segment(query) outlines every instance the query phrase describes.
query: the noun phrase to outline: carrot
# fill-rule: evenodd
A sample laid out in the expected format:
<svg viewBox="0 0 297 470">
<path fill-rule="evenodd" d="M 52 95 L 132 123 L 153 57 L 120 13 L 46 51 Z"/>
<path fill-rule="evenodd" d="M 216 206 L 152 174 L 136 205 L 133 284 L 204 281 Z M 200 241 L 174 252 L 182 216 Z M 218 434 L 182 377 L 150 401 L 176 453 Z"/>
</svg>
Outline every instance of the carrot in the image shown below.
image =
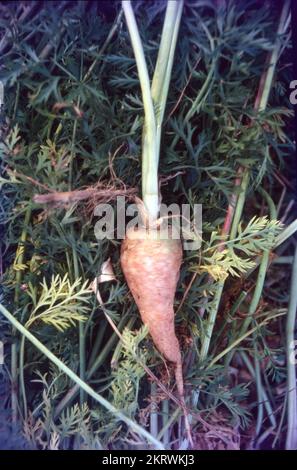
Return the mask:
<svg viewBox="0 0 297 470">
<path fill-rule="evenodd" d="M 126 279 L 143 321 L 147 326 L 150 334 L 156 346 L 166 359 L 175 364 L 175 373 L 177 386 L 180 397 L 184 398 L 184 391 L 182 371 L 182 363 L 180 347 L 175 333 L 173 304 L 182 258 L 182 248 L 180 240 L 171 238 L 173 234 L 169 233 L 169 237 L 164 239 L 164 231 L 155 229 L 146 230 L 145 228 L 133 228 L 128 230 L 121 248 L 121 265 Z"/>
<path fill-rule="evenodd" d="M 167 2 L 166 10 L 160 45 L 155 69 L 151 84 L 141 40 L 131 2 L 126 0 L 122 4 L 135 57 L 142 94 L 145 118 L 143 131 L 142 148 L 142 203 L 144 210 L 141 215 L 144 222 L 150 221 L 145 224 L 146 228 L 133 228 L 127 231 L 126 237 L 122 244 L 121 251 L 121 265 L 129 287 L 140 312 L 143 322 L 146 324 L 156 346 L 166 359 L 174 363 L 177 388 L 184 413 L 186 428 L 190 444 L 193 445 L 187 411 L 185 404 L 181 353 L 174 326 L 174 311 L 173 307 L 175 292 L 182 260 L 182 248 L 180 240 L 176 239 L 172 236 L 164 237 L 163 228 L 156 229 L 157 224 L 160 220 L 160 201 L 158 173 L 162 123 L 164 115 L 176 43 L 183 7 L 183 0 Z"/>
</svg>

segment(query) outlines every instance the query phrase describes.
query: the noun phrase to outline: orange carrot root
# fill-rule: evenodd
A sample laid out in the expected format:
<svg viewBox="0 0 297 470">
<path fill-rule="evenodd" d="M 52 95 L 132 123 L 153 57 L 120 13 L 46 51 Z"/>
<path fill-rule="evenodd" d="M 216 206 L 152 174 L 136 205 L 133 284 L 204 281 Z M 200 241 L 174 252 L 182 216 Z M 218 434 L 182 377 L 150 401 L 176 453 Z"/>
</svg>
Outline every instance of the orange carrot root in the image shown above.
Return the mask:
<svg viewBox="0 0 297 470">
<path fill-rule="evenodd" d="M 177 388 L 184 414 L 186 430 L 190 444 L 193 445 L 189 421 L 184 396 L 184 386 L 182 368 L 182 360 L 180 348 L 175 332 L 174 321 L 174 298 L 182 260 L 182 247 L 179 239 L 172 239 L 172 232 L 168 238 L 164 238 L 164 231 L 155 229 L 149 230 L 142 228 L 131 228 L 127 233 L 121 248 L 121 263 L 124 274 L 140 313 L 142 320 L 148 327 L 149 331 L 156 346 L 166 359 L 175 364 L 175 376 Z"/>
<path fill-rule="evenodd" d="M 133 228 L 127 231 L 126 237 L 122 244 L 121 251 L 121 263 L 124 274 L 140 313 L 142 320 L 148 327 L 149 331 L 156 346 L 166 359 L 174 363 L 176 384 L 184 415 L 186 432 L 191 446 L 193 445 L 189 420 L 184 397 L 184 386 L 182 368 L 182 360 L 180 348 L 175 332 L 174 321 L 174 298 L 182 260 L 182 247 L 179 239 L 172 239 L 172 233 L 165 239 L 163 230 L 139 228 Z"/>
<path fill-rule="evenodd" d="M 152 229 L 148 231 L 144 228 L 133 228 L 128 231 L 121 250 L 121 265 L 129 287 L 140 312 L 143 321 L 148 327 L 149 331 L 156 346 L 166 359 L 174 363 L 176 368 L 176 380 L 179 394 L 182 399 L 184 392 L 182 370 L 182 364 L 180 348 L 175 332 L 173 303 L 182 259 L 182 248 L 180 239 L 164 238 L 165 231 Z"/>
</svg>

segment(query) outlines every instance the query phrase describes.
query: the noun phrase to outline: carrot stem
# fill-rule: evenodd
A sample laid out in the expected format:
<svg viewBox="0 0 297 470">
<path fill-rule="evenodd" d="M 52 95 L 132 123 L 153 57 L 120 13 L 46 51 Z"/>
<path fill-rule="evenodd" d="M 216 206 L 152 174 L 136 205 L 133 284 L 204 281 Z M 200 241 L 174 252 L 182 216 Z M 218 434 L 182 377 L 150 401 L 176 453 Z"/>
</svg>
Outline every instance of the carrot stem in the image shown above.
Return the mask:
<svg viewBox="0 0 297 470">
<path fill-rule="evenodd" d="M 142 44 L 133 10 L 130 1 L 124 0 L 122 4 L 128 28 L 130 35 L 138 72 L 142 95 L 145 117 L 142 148 L 143 155 L 142 162 L 142 194 L 144 203 L 149 214 L 152 218 L 152 220 L 156 220 L 158 216 L 159 210 L 158 177 L 158 159 L 156 143 L 156 120 L 150 88 L 150 81 Z"/>
<path fill-rule="evenodd" d="M 158 218 L 159 210 L 159 200 L 158 169 L 162 124 L 164 115 L 170 80 L 175 50 L 183 6 L 183 1 L 169 0 L 167 6 L 159 51 L 154 74 L 151 86 L 142 44 L 133 10 L 129 0 L 123 0 L 122 4 L 131 40 L 136 62 L 143 100 L 145 119 L 143 130 L 142 151 L 142 196 L 144 204 L 148 212 L 151 222 L 153 222 Z"/>
</svg>

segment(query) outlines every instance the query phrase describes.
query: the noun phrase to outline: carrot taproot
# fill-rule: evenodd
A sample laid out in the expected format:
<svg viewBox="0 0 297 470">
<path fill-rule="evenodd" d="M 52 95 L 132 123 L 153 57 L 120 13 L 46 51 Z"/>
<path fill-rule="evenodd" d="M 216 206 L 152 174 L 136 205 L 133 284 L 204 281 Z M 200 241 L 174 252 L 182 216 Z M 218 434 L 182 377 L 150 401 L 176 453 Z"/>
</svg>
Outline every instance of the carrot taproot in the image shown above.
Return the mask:
<svg viewBox="0 0 297 470">
<path fill-rule="evenodd" d="M 154 343 L 163 356 L 175 365 L 175 374 L 178 393 L 183 401 L 184 391 L 182 369 L 182 360 L 180 348 L 175 332 L 173 303 L 182 260 L 182 247 L 180 239 L 174 239 L 172 230 L 165 233 L 162 229 L 148 229 L 140 228 L 130 228 L 127 232 L 121 248 L 121 265 L 128 285 L 139 310 L 142 320 L 147 326 Z"/>
</svg>

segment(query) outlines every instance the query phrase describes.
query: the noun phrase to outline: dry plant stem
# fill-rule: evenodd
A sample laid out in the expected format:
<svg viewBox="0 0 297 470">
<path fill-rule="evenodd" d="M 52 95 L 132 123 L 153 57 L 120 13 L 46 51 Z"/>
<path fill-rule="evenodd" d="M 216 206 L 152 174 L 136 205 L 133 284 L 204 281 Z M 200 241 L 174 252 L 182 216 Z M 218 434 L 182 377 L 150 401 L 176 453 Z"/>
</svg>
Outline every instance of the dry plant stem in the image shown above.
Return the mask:
<svg viewBox="0 0 297 470">
<path fill-rule="evenodd" d="M 65 205 L 70 204 L 88 199 L 94 194 L 94 189 L 87 189 L 85 190 L 78 190 L 63 192 L 50 192 L 47 194 L 37 194 L 33 196 L 33 202 L 39 204 L 61 205 Z"/>
<path fill-rule="evenodd" d="M 84 189 L 64 192 L 50 192 L 46 194 L 38 194 L 34 195 L 33 200 L 34 203 L 42 204 L 46 204 L 54 207 L 59 206 L 67 206 L 67 205 L 82 201 L 86 201 L 107 202 L 108 202 L 117 198 L 115 197 L 124 195 L 128 197 L 133 197 L 137 191 L 133 188 L 125 189 L 118 189 L 110 187 L 105 187 L 99 183 L 92 187 Z"/>
<path fill-rule="evenodd" d="M 295 249 L 294 260 L 292 268 L 292 272 L 289 307 L 288 310 L 286 330 L 287 356 L 287 416 L 288 424 L 286 440 L 286 450 L 297 450 L 297 406 L 296 383 L 296 350 L 295 333 L 297 302 L 297 292 L 296 288 L 297 284 L 297 243 Z"/>
</svg>

